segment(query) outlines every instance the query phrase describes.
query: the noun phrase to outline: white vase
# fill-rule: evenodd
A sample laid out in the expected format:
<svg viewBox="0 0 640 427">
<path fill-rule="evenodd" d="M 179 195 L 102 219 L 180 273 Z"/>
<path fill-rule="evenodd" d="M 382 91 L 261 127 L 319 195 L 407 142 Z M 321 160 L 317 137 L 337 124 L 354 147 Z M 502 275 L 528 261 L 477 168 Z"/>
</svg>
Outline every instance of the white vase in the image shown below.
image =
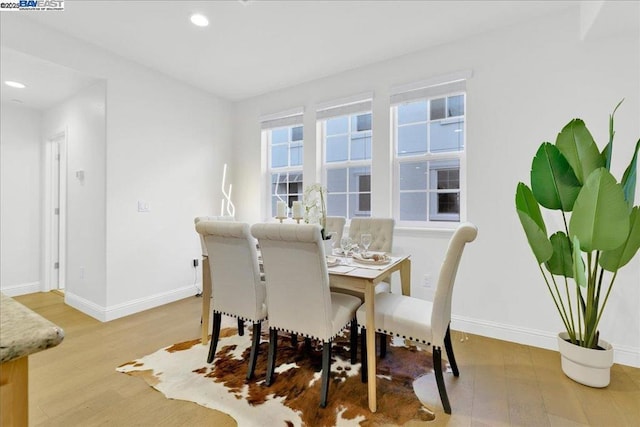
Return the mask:
<svg viewBox="0 0 640 427">
<path fill-rule="evenodd" d="M 568 341 L 569 336 L 566 332 L 558 333 L 558 341 L 559 351 L 561 355 L 561 364 L 563 372 L 570 378 L 579 383 L 592 387 L 602 388 L 608 386 L 610 382 L 610 369 L 613 364 L 613 349 L 611 344 L 599 338 L 598 345 L 604 350 L 586 348 L 575 345 Z"/>
</svg>

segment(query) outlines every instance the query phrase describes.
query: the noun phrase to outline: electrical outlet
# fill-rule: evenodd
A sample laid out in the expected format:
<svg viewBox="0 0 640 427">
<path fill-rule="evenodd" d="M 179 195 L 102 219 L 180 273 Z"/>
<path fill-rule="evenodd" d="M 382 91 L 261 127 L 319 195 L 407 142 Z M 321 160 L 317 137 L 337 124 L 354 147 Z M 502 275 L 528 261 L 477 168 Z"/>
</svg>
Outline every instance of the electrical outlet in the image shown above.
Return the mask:
<svg viewBox="0 0 640 427">
<path fill-rule="evenodd" d="M 423 279 L 423 287 L 429 289 L 433 288 L 432 287 L 432 278 L 430 274 L 424 274 Z"/>
<path fill-rule="evenodd" d="M 193 259 L 192 264 L 194 268 L 197 268 L 199 264 L 199 260 L 197 259 Z"/>
</svg>

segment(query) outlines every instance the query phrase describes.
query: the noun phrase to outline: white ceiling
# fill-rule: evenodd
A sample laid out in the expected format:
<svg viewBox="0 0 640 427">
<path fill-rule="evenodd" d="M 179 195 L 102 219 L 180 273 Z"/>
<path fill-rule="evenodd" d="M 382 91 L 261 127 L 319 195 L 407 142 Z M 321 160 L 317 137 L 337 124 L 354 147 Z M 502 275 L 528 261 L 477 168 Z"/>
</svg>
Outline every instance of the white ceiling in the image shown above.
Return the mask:
<svg viewBox="0 0 640 427">
<path fill-rule="evenodd" d="M 1 92 L 1 101 L 22 104 L 31 108 L 40 109 L 47 109 L 65 100 L 83 88 L 88 86 L 97 79 L 82 74 L 76 71 L 8 48 L 3 47 L 0 51 L 0 81 L 17 81 L 27 85 L 26 89 L 20 89 L 9 87 L 3 84 Z"/>
<path fill-rule="evenodd" d="M 64 12 L 28 12 L 27 18 L 96 45 L 209 92 L 231 100 L 240 100 L 448 42 L 472 36 L 498 27 L 516 24 L 578 4 L 574 1 L 261 1 L 74 1 L 66 0 Z M 2 46 L 2 74 L 18 72 L 20 67 L 42 67 L 33 59 L 21 58 L 17 52 L 7 52 Z M 189 18 L 194 11 L 205 14 L 211 21 L 207 28 L 197 28 L 190 23 Z M 3 84 L 2 95 L 4 101 L 6 89 Z M 5 66 L 5 58 L 14 64 Z M 40 87 L 55 87 L 51 84 Z"/>
</svg>

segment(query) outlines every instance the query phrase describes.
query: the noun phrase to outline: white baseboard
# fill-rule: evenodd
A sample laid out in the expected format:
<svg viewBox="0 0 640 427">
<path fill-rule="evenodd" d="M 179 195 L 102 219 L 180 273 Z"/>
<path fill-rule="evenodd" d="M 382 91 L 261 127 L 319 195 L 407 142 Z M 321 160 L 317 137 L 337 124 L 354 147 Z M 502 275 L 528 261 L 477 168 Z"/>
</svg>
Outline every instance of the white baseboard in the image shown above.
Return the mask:
<svg viewBox="0 0 640 427">
<path fill-rule="evenodd" d="M 169 303 L 195 295 L 198 291 L 194 285 L 189 285 L 184 287 L 172 290 L 167 292 L 133 300 L 112 306 L 106 307 L 101 306 L 76 295 L 66 289 L 65 296 L 65 303 L 94 318 L 103 322 L 107 322 L 113 320 Z"/>
<path fill-rule="evenodd" d="M 36 282 L 19 284 L 1 288 L 0 291 L 7 296 L 11 297 L 23 295 L 32 293 L 41 292 L 41 285 L 39 281 Z"/>
<path fill-rule="evenodd" d="M 106 321 L 112 320 L 149 309 L 176 301 L 195 295 L 198 291 L 193 284 L 187 286 L 172 290 L 164 293 L 153 295 L 149 297 L 134 300 L 108 307 L 107 308 L 105 314 Z"/>
<path fill-rule="evenodd" d="M 546 331 L 525 328 L 521 328 L 489 321 L 485 321 L 457 316 L 452 316 L 452 320 L 451 325 L 452 329 L 511 342 L 557 351 L 557 335 Z M 636 348 L 618 345 L 611 343 L 614 348 L 614 363 L 636 367 L 640 367 L 640 348 Z"/>
<path fill-rule="evenodd" d="M 100 321 L 105 322 L 105 308 L 95 303 L 68 291 L 66 288 L 64 300 L 66 304 Z"/>
</svg>

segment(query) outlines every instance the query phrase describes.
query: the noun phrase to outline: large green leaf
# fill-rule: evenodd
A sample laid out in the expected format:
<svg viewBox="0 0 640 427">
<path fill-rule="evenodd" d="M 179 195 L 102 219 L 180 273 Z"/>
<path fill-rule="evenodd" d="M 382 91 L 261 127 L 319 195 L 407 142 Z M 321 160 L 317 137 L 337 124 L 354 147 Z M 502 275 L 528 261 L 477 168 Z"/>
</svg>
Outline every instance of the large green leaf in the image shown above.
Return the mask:
<svg viewBox="0 0 640 427">
<path fill-rule="evenodd" d="M 546 227 L 543 220 L 538 203 L 535 199 L 530 189 L 524 183 L 520 182 L 517 187 L 516 198 L 516 204 L 517 212 L 531 248 L 539 264 L 541 264 L 549 259 L 553 252 L 553 248 L 547 236 Z"/>
<path fill-rule="evenodd" d="M 583 251 L 589 252 L 595 250 L 614 250 L 624 243 L 629 233 L 629 209 L 626 203 L 622 189 L 610 172 L 603 168 L 599 168 L 590 175 L 577 198 L 574 207 L 569 226 L 570 236 L 578 236 Z"/>
<path fill-rule="evenodd" d="M 531 189 L 537 201 L 543 206 L 547 208 L 556 210 L 560 209 L 566 212 L 571 211 L 580 190 L 581 186 L 566 158 L 560 152 L 557 147 L 550 143 L 544 142 L 539 148 L 532 162 L 531 179 Z"/>
<path fill-rule="evenodd" d="M 634 256 L 640 248 L 640 207 L 637 206 L 633 208 L 630 217 L 630 229 L 628 237 L 624 244 L 613 250 L 603 252 L 599 260 L 600 265 L 606 270 L 614 272 L 628 263 Z"/>
<path fill-rule="evenodd" d="M 635 190 L 637 179 L 637 168 L 638 152 L 640 148 L 640 138 L 635 147 L 635 151 L 631 161 L 624 173 L 621 183 L 622 184 L 625 197 L 630 208 L 634 205 Z"/>
<path fill-rule="evenodd" d="M 605 166 L 605 162 L 598 149 L 590 133 L 581 119 L 574 119 L 565 126 L 557 136 L 556 145 L 560 151 L 568 161 L 580 183 L 584 184 L 587 178 L 594 170 Z"/>
<path fill-rule="evenodd" d="M 573 264 L 570 240 L 564 232 L 557 232 L 551 236 L 550 240 L 553 247 L 553 255 L 545 264 L 547 268 L 552 274 L 564 276 L 569 278 L 573 277 Z"/>
<path fill-rule="evenodd" d="M 587 283 L 585 269 L 585 264 L 582 258 L 580 248 L 580 242 L 578 237 L 574 235 L 573 240 L 573 249 L 572 253 L 573 257 L 573 275 L 575 280 L 578 285 L 582 287 L 586 287 Z"/>
</svg>

